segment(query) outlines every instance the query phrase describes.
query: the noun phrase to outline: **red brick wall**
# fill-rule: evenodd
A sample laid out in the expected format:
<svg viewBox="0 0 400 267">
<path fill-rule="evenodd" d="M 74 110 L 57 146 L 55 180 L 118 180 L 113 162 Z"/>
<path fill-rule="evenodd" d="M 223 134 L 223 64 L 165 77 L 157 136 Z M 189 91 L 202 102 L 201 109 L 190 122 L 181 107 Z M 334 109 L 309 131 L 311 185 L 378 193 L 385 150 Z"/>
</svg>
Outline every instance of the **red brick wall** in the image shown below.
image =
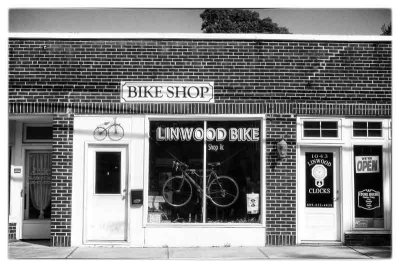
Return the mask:
<svg viewBox="0 0 400 267">
<path fill-rule="evenodd" d="M 39 40 L 9 39 L 9 98 L 11 102 L 119 102 L 120 92 L 120 84 L 121 80 L 142 81 L 214 81 L 216 103 L 244 102 L 295 102 L 368 103 L 391 103 L 391 42 L 355 42 L 244 40 L 72 40 L 65 39 Z"/>
<path fill-rule="evenodd" d="M 63 114 L 54 114 L 53 119 L 53 134 L 52 157 L 52 171 L 51 194 L 51 238 L 50 243 L 54 246 L 70 246 L 71 227 L 72 185 L 72 174 L 73 138 L 73 115 Z"/>
<path fill-rule="evenodd" d="M 282 113 L 280 114 L 274 114 L 266 119 L 266 226 L 267 238 L 266 243 L 270 245 L 294 245 L 296 241 L 296 119 L 292 114 Z M 277 144 L 283 137 L 288 145 L 287 158 L 280 159 L 277 153 Z"/>
</svg>

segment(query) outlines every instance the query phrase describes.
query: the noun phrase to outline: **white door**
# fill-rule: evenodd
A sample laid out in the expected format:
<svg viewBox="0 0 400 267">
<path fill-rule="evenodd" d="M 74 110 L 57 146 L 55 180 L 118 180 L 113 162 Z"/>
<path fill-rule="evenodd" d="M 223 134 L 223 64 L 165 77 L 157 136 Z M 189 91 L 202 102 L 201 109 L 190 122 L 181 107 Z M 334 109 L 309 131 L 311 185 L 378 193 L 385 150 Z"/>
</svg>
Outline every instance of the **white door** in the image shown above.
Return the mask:
<svg viewBox="0 0 400 267">
<path fill-rule="evenodd" d="M 326 147 L 324 148 L 301 148 L 300 157 L 300 168 L 298 193 L 299 199 L 298 203 L 299 219 L 299 239 L 301 243 L 314 242 L 331 242 L 340 241 L 341 230 L 340 229 L 341 224 L 340 211 L 340 183 L 339 148 L 332 148 Z"/>
<path fill-rule="evenodd" d="M 52 173 L 51 166 L 51 151 L 43 150 L 26 150 L 26 168 L 24 188 L 23 192 L 24 202 L 24 213 L 22 227 L 22 239 L 50 239 L 51 197 L 51 177 Z"/>
<path fill-rule="evenodd" d="M 97 147 L 88 148 L 88 158 L 86 182 L 85 236 L 85 243 L 98 242 L 102 243 L 123 242 L 127 242 L 127 207 L 128 203 L 127 198 L 127 148 L 122 146 L 107 146 Z"/>
</svg>

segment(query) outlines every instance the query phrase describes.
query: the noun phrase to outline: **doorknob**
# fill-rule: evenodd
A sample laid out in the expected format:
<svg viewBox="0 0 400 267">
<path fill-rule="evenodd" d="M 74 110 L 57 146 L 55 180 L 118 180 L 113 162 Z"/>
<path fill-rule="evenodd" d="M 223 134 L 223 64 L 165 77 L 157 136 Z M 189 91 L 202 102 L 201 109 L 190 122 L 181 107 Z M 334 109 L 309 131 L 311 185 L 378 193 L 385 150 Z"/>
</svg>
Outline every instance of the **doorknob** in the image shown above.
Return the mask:
<svg viewBox="0 0 400 267">
<path fill-rule="evenodd" d="M 339 190 L 337 190 L 336 193 L 337 194 L 333 196 L 333 201 L 337 201 L 339 198 Z"/>
<path fill-rule="evenodd" d="M 123 191 L 122 198 L 123 200 L 127 198 L 126 197 L 127 193 L 126 195 L 127 189 L 124 189 Z"/>
</svg>

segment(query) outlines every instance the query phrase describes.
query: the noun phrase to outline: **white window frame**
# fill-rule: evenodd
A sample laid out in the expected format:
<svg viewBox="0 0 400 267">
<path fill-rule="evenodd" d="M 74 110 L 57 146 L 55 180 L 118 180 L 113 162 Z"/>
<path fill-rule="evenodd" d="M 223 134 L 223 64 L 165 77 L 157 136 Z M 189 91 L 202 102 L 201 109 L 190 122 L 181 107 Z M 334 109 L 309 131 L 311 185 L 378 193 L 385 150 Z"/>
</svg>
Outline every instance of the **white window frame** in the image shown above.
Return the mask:
<svg viewBox="0 0 400 267">
<path fill-rule="evenodd" d="M 213 228 L 218 227 L 224 228 L 228 226 L 231 228 L 242 228 L 246 227 L 250 228 L 259 227 L 266 227 L 266 199 L 265 195 L 266 187 L 266 157 L 265 153 L 266 149 L 266 119 L 265 115 L 259 114 L 248 114 L 244 115 L 238 114 L 225 114 L 223 115 L 188 115 L 184 116 L 170 115 L 148 115 L 145 119 L 145 151 L 144 194 L 144 200 L 143 208 L 144 206 L 143 227 L 166 227 L 170 228 L 189 227 Z M 226 120 L 235 121 L 239 121 L 260 120 L 260 167 L 260 210 L 261 222 L 255 223 L 210 223 L 206 222 L 192 223 L 148 223 L 148 205 L 149 183 L 149 147 L 150 121 L 161 121 L 163 120 L 168 121 L 228 121 Z M 206 163 L 206 151 L 204 151 L 204 158 Z M 207 165 L 203 164 L 203 173 L 205 173 L 204 167 Z M 206 207 L 203 205 L 203 212 Z M 205 145 L 203 149 L 207 149 Z M 204 196 L 203 201 L 205 202 Z"/>
<path fill-rule="evenodd" d="M 384 128 L 385 130 L 385 124 L 383 119 L 351 119 L 351 137 L 354 139 L 364 139 L 366 138 L 371 140 L 375 139 L 376 140 L 384 140 L 385 138 Z M 370 122 L 380 122 L 381 124 L 381 136 L 368 136 L 368 123 Z M 354 122 L 366 122 L 367 124 L 366 132 L 367 130 L 367 136 L 354 136 Z M 372 129 L 375 130 L 379 130 L 377 129 Z"/>
<path fill-rule="evenodd" d="M 330 141 L 338 141 L 342 140 L 342 120 L 341 118 L 337 118 L 317 117 L 301 117 L 299 121 L 300 121 L 300 129 L 299 133 L 301 138 L 301 140 L 311 140 Z M 309 122 L 307 121 L 316 122 L 323 122 L 327 121 L 330 122 L 337 122 L 338 128 L 337 126 L 338 136 L 336 137 L 308 137 L 304 136 L 304 122 Z"/>
<path fill-rule="evenodd" d="M 24 123 L 23 126 L 23 143 L 51 143 L 52 141 L 52 139 L 28 139 L 27 136 L 27 127 L 48 127 L 52 128 L 52 124 L 44 123 Z"/>
</svg>

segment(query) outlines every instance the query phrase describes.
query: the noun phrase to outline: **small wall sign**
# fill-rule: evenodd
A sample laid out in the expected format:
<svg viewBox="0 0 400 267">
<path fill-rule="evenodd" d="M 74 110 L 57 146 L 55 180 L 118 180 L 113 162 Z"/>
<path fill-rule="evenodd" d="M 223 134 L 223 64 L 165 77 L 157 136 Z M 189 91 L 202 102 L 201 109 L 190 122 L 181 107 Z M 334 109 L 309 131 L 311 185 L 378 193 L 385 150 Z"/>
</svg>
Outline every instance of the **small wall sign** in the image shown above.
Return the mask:
<svg viewBox="0 0 400 267">
<path fill-rule="evenodd" d="M 214 82 L 187 82 L 183 83 L 163 82 L 141 82 L 121 81 L 121 102 L 199 102 L 214 103 Z"/>
<path fill-rule="evenodd" d="M 247 206 L 247 213 L 250 214 L 258 214 L 259 212 L 259 194 L 257 193 L 252 193 L 250 194 L 246 194 Z"/>
<path fill-rule="evenodd" d="M 13 176 L 17 178 L 17 177 L 20 178 L 18 177 L 23 177 L 23 167 L 21 166 L 11 166 L 11 172 Z"/>
</svg>

